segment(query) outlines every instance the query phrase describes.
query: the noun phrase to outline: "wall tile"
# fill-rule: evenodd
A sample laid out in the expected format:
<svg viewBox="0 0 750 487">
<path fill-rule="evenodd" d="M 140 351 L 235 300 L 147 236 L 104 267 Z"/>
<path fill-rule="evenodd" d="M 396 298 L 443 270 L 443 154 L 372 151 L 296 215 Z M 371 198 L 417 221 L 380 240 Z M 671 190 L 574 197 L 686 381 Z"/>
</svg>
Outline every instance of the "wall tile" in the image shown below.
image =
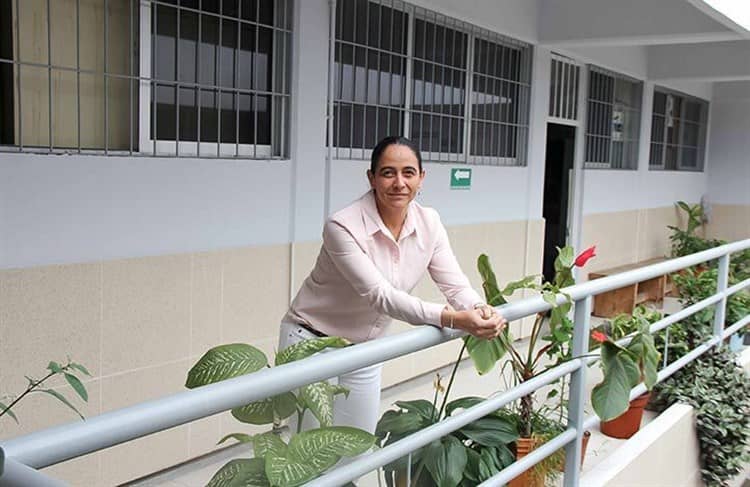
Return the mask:
<svg viewBox="0 0 750 487">
<path fill-rule="evenodd" d="M 62 363 L 69 355 L 74 361 L 84 364 L 95 376 L 100 370 L 101 309 L 101 264 L 80 264 L 0 271 L 0 355 L 3 364 L 0 368 L 0 394 L 22 391 L 26 386 L 25 374 L 41 378 L 49 361 L 53 360 Z"/>
<path fill-rule="evenodd" d="M 184 358 L 190 354 L 190 255 L 177 255 L 112 261 L 104 263 L 103 276 L 103 304 L 102 373 L 107 375 Z"/>
</svg>

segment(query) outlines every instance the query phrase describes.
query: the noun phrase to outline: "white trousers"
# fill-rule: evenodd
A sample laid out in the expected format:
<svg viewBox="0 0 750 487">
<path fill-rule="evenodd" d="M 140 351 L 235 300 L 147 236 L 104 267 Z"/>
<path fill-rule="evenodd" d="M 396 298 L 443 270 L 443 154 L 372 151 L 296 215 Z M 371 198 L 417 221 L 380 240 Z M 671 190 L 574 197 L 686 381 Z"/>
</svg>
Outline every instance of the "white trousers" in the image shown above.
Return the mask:
<svg viewBox="0 0 750 487">
<path fill-rule="evenodd" d="M 341 395 L 336 396 L 334 404 L 334 426 L 350 426 L 374 433 L 379 415 L 382 364 L 375 364 L 328 380 L 346 387 L 349 391 L 348 397 Z M 295 323 L 281 322 L 278 351 L 303 340 L 318 337 L 303 327 Z M 302 431 L 319 427 L 318 420 L 307 410 L 302 423 Z M 290 417 L 290 429 L 293 434 L 297 431 L 297 414 Z"/>
</svg>

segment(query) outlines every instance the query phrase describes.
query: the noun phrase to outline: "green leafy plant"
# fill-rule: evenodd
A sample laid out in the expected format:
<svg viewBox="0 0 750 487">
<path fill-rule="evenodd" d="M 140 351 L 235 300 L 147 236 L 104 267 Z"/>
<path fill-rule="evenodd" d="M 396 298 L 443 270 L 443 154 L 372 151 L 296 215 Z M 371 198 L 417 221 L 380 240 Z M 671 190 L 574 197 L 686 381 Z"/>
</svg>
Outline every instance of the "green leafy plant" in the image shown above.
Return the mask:
<svg viewBox="0 0 750 487">
<path fill-rule="evenodd" d="M 688 255 L 715 247 L 727 242 L 719 240 L 703 238 L 696 234 L 696 231 L 703 226 L 703 211 L 700 204 L 690 205 L 682 201 L 677 201 L 676 206 L 684 211 L 686 216 L 687 222 L 685 230 L 675 226 L 667 226 L 672 232 L 670 239 L 672 247 L 671 253 L 673 257 L 679 257 Z"/>
<path fill-rule="evenodd" d="M 277 423 L 293 414 L 298 413 L 298 429 L 287 444 L 274 432 L 253 435 L 234 433 L 224 436 L 218 444 L 233 439 L 241 443 L 252 443 L 255 458 L 232 460 L 222 467 L 210 480 L 208 487 L 223 487 L 231 485 L 285 487 L 297 486 L 314 479 L 337 463 L 343 457 L 356 456 L 369 450 L 377 439 L 370 433 L 351 427 L 333 426 L 333 402 L 336 395 L 349 393 L 345 388 L 322 381 L 301 387 L 297 394 L 288 392 L 232 409 L 231 413 L 239 422 L 257 425 Z M 249 344 L 235 343 L 215 347 L 206 352 L 188 372 L 186 387 L 193 388 L 248 374 L 270 366 L 264 353 Z M 340 348 L 350 344 L 340 337 L 325 337 L 301 341 L 279 352 L 274 364 L 278 366 L 308 357 L 327 348 Z M 301 432 L 302 418 L 308 409 L 318 420 L 322 427 Z"/>
<path fill-rule="evenodd" d="M 475 421 L 452 433 L 413 452 L 409 464 L 409 457 L 402 458 L 384 466 L 386 482 L 390 487 L 406 475 L 407 469 L 411 469 L 412 486 L 474 486 L 491 477 L 514 461 L 514 455 L 510 448 L 518 436 L 517 424 L 502 409 Z M 397 401 L 394 409 L 386 411 L 378 423 L 376 431 L 381 446 L 387 446 L 484 400 L 480 397 L 465 397 L 446 402 L 452 381 L 447 390 L 443 389 L 438 378 L 433 402 L 425 400 Z M 439 407 L 440 392 L 444 393 Z M 451 378 L 455 376 L 455 368 Z"/>
<path fill-rule="evenodd" d="M 558 255 L 554 263 L 555 275 L 552 282 L 536 283 L 536 276 L 530 276 L 510 284 L 501 291 L 487 256 L 483 254 L 478 258 L 478 268 L 483 280 L 483 287 L 487 303 L 493 306 L 499 306 L 507 303 L 506 297 L 521 289 L 531 289 L 538 292 L 552 307 L 548 318 L 546 313 L 537 313 L 531 331 L 527 348 L 524 353 L 516 349 L 508 328 L 497 338 L 492 340 L 481 340 L 471 336 L 464 338 L 469 353 L 479 373 L 485 373 L 493 368 L 496 362 L 507 355 L 506 365 L 509 366 L 516 384 L 528 381 L 543 371 L 570 359 L 570 346 L 573 330 L 573 324 L 567 317 L 571 307 L 571 298 L 558 305 L 557 296 L 562 293 L 562 289 L 575 283 L 573 272 L 573 267 L 583 267 L 589 259 L 595 256 L 595 248 L 591 247 L 576 257 L 572 247 L 566 246 L 558 250 Z M 530 394 L 521 398 L 519 408 L 521 437 L 530 438 L 534 432 L 533 427 L 534 395 Z M 548 365 L 543 362 L 545 355 L 553 359 Z M 542 335 L 545 325 L 549 333 Z"/>
<path fill-rule="evenodd" d="M 709 486 L 728 486 L 730 480 L 743 470 L 745 464 L 750 458 L 748 451 L 750 444 L 750 376 L 736 364 L 734 355 L 723 347 L 706 353 L 655 387 L 651 402 L 653 407 L 659 410 L 663 410 L 677 402 L 689 404 L 695 409 L 697 434 L 699 442 L 703 481 Z"/>
<path fill-rule="evenodd" d="M 397 402 L 394 409 L 388 411 L 381 417 L 376 432 L 382 446 L 386 446 L 450 416 L 459 410 L 471 407 L 485 399 L 478 397 L 464 397 L 447 402 L 456 372 L 464 352 L 468 351 L 478 374 L 488 373 L 506 354 L 510 357 L 506 362 L 518 383 L 528 380 L 543 370 L 569 358 L 573 326 L 567 315 L 571 306 L 569 299 L 561 305 L 557 305 L 556 298 L 563 288 L 574 283 L 572 268 L 583 266 L 596 253 L 593 247 L 575 257 L 571 247 L 560 248 L 555 264 L 556 271 L 555 281 L 537 284 L 537 276 L 528 276 L 500 288 L 487 256 L 483 254 L 477 260 L 487 303 L 495 307 L 508 303 L 505 298 L 522 289 L 529 289 L 539 292 L 553 307 L 548 318 L 544 312 L 536 315 L 529 350 L 523 354 L 514 348 L 510 331 L 506 328 L 498 338 L 489 340 L 466 336 L 453 368 L 447 388 L 442 388 L 439 375 L 435 385 L 435 395 L 432 402 L 422 400 Z M 520 437 L 534 438 L 538 445 L 564 431 L 563 421 L 554 419 L 547 405 L 535 410 L 532 395 L 523 399 L 518 409 L 504 408 L 469 424 L 439 441 L 412 453 L 410 463 L 406 457 L 384 466 L 387 484 L 392 485 L 410 469 L 412 474 L 412 486 L 474 486 L 491 477 L 515 461 L 515 443 Z M 535 467 L 532 475 L 548 478 L 558 474 L 562 450 Z M 542 366 L 544 355 L 554 358 L 553 364 Z M 544 324 L 549 324 L 549 334 L 542 336 Z M 440 393 L 444 394 L 439 408 L 438 401 Z"/>
<path fill-rule="evenodd" d="M 88 393 L 85 386 L 79 377 L 80 374 L 90 376 L 89 372 L 83 365 L 73 362 L 68 358 L 67 362 L 63 365 L 53 361 L 49 362 L 46 375 L 39 379 L 30 376 L 26 376 L 28 383 L 26 389 L 21 393 L 17 395 L 6 395 L 0 396 L 0 418 L 6 415 L 18 422 L 17 416 L 12 409 L 17 406 L 19 402 L 32 393 L 42 393 L 51 396 L 74 411 L 81 419 L 85 419 L 78 409 L 61 393 L 51 388 L 44 387 L 44 384 L 55 376 L 62 376 L 80 398 L 87 402 L 88 400 Z"/>
<path fill-rule="evenodd" d="M 652 389 L 657 379 L 657 371 L 660 354 L 656 349 L 653 337 L 649 330 L 651 324 L 644 314 L 632 315 L 632 320 L 627 320 L 629 324 L 628 329 L 635 327 L 635 331 L 628 333 L 630 340 L 628 344 L 624 346 L 617 344 L 615 339 L 600 331 L 596 330 L 592 332 L 592 339 L 600 343 L 601 352 L 600 363 L 604 375 L 602 381 L 593 388 L 591 395 L 592 406 L 597 415 L 604 421 L 614 419 L 628 410 L 630 400 L 629 396 L 632 388 L 643 381 L 648 391 Z"/>
</svg>

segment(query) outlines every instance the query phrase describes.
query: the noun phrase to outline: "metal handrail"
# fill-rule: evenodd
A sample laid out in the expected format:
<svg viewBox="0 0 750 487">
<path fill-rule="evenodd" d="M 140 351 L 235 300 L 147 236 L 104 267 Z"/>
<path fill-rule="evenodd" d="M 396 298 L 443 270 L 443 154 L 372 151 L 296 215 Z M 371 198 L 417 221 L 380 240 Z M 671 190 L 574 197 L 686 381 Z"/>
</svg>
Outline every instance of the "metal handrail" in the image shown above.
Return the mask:
<svg viewBox="0 0 750 487">
<path fill-rule="evenodd" d="M 86 420 L 49 428 L 0 443 L 8 460 L 38 469 L 269 397 L 315 382 L 427 348 L 463 336 L 462 332 L 425 326 L 416 329 L 272 368 L 102 414 Z M 561 447 L 566 446 L 565 486 L 578 485 L 578 465 L 574 458 L 580 458 L 580 441 L 585 427 L 596 423 L 599 419 L 583 417 L 586 359 L 576 359 L 549 370 L 532 380 L 493 396 L 484 402 L 376 452 L 362 457 L 315 480 L 310 485 L 333 485 L 346 482 L 402 456 L 496 409 L 565 375 L 571 374 L 569 429 L 553 440 L 555 448 L 543 447 L 488 480 L 485 485 L 500 485 Z M 667 274 L 714 259 L 720 259 L 719 271 L 727 274 L 730 254 L 750 248 L 750 238 L 686 256 L 565 288 L 557 298 L 560 304 L 569 296 L 576 304 L 574 343 L 574 356 L 581 356 L 588 348 L 589 319 L 592 296 Z M 726 336 L 750 322 L 750 315 L 726 329 L 659 373 L 660 381 L 720 342 Z M 511 321 L 549 310 L 551 306 L 540 295 L 501 307 L 503 316 Z M 750 286 L 750 279 L 728 288 L 724 275 L 716 294 L 686 309 L 692 313 L 715 303 L 724 310 L 728 295 Z M 677 321 L 673 316 L 653 324 L 652 329 L 661 329 Z M 642 384 L 633 390 L 631 397 L 644 390 Z"/>
</svg>

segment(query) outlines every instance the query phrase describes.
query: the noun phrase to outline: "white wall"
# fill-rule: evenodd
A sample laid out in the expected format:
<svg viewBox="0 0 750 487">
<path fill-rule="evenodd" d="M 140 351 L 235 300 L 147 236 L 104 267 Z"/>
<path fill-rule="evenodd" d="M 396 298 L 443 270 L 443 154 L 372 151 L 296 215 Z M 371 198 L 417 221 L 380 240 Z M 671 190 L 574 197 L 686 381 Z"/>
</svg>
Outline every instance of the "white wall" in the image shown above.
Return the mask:
<svg viewBox="0 0 750 487">
<path fill-rule="evenodd" d="M 643 46 L 579 46 L 562 51 L 584 62 L 589 63 L 620 73 L 639 79 L 645 79 L 647 72 L 647 48 Z"/>
<path fill-rule="evenodd" d="M 290 162 L 273 162 L 175 158 L 23 155 L 3 154 L 0 161 L 0 268 L 8 268 L 165 254 L 288 241 Z"/>
<path fill-rule="evenodd" d="M 712 105 L 712 123 L 709 134 L 711 155 L 708 188 L 710 201 L 714 203 L 734 205 L 750 205 L 750 82 L 718 83 Z"/>
</svg>

